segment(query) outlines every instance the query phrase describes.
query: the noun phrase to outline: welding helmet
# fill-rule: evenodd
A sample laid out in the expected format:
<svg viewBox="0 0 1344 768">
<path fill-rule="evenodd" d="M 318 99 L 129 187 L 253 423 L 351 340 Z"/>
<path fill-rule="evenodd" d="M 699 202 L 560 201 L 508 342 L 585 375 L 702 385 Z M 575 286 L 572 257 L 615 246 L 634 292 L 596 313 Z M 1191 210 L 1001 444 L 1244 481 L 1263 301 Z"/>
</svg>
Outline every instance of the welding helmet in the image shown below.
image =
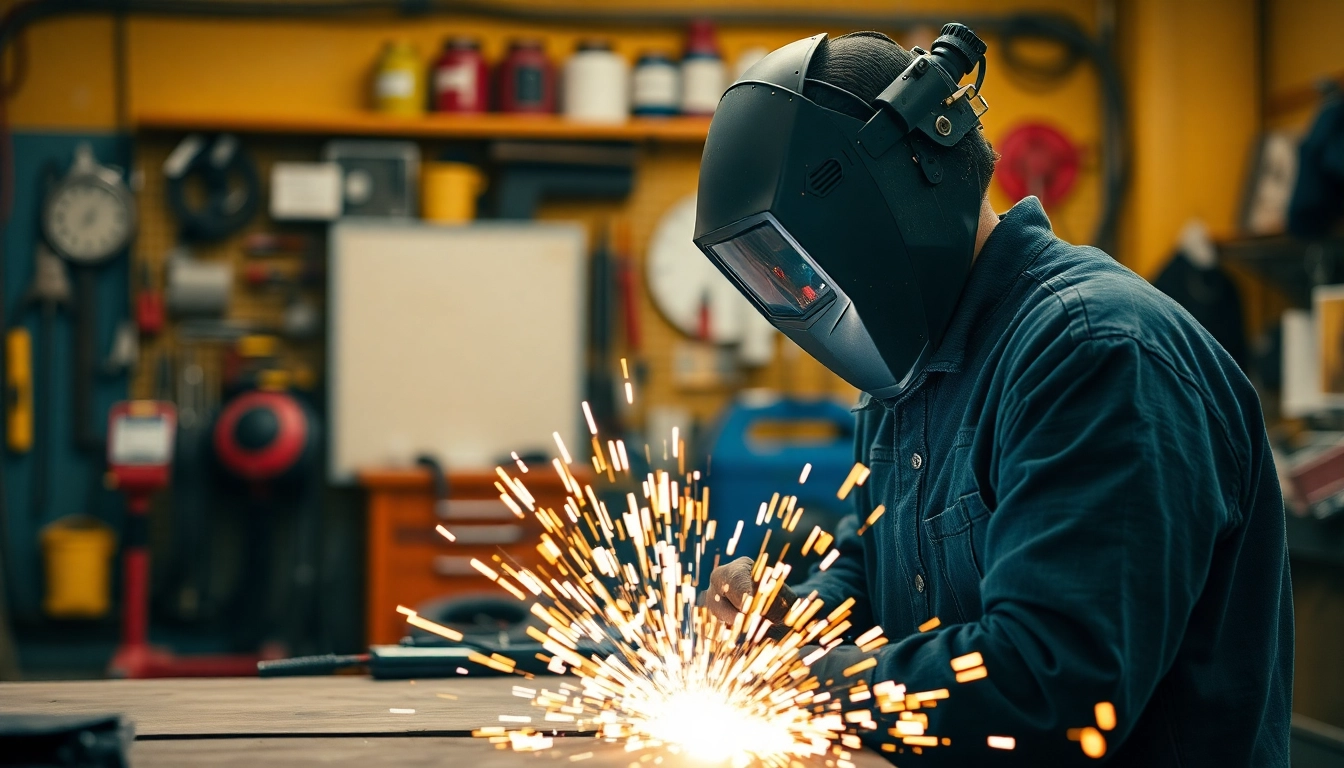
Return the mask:
<svg viewBox="0 0 1344 768">
<path fill-rule="evenodd" d="M 881 399 L 897 396 L 912 384 L 940 341 L 970 271 L 982 192 L 980 180 L 960 169 L 944 172 L 943 154 L 976 126 L 987 106 L 979 93 L 984 75 L 984 43 L 962 24 L 947 24 L 928 52 L 914 47 L 915 60 L 870 104 L 843 89 L 807 77 L 809 64 L 825 33 L 788 44 L 762 58 L 725 92 L 713 117 L 701 161 L 695 243 L 775 327 L 852 385 Z M 822 106 L 803 96 L 805 84 L 815 84 L 858 103 L 870 116 L 866 121 Z M 960 86 L 960 80 L 978 67 L 976 84 Z"/>
</svg>

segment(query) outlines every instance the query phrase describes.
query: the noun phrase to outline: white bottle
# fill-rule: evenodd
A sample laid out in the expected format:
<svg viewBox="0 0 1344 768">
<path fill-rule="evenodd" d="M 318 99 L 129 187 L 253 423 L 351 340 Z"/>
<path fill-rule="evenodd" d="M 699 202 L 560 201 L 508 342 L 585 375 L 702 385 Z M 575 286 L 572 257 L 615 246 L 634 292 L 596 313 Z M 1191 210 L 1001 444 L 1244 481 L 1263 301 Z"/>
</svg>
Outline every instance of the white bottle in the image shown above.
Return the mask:
<svg viewBox="0 0 1344 768">
<path fill-rule="evenodd" d="M 586 122 L 619 123 L 628 119 L 630 110 L 628 65 L 625 59 L 611 50 L 610 43 L 604 40 L 582 41 L 577 50 L 565 63 L 563 71 L 562 114 L 569 119 Z"/>
<path fill-rule="evenodd" d="M 764 46 L 751 46 L 741 51 L 734 62 L 733 82 L 741 80 L 748 69 L 766 56 L 770 52 Z"/>
<path fill-rule="evenodd" d="M 682 83 L 681 112 L 687 115 L 712 115 L 726 87 L 726 68 L 718 50 L 713 24 L 706 20 L 698 20 L 691 23 L 688 35 L 687 49 L 681 65 Z"/>
<path fill-rule="evenodd" d="M 632 110 L 634 114 L 648 116 L 665 116 L 678 114 L 680 107 L 680 70 L 670 58 L 660 52 L 645 52 L 638 61 L 632 74 Z"/>
</svg>

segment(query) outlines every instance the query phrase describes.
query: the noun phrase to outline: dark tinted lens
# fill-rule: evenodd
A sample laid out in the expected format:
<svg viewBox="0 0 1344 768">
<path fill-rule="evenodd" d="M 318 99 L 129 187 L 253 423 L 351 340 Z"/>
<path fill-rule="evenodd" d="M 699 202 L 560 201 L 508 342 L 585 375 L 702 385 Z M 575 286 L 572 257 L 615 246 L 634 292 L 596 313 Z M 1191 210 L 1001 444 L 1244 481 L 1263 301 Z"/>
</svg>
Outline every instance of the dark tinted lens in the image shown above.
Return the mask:
<svg viewBox="0 0 1344 768">
<path fill-rule="evenodd" d="M 829 290 L 814 263 L 804 254 L 799 251 L 769 222 L 763 222 L 729 240 L 709 247 L 718 260 L 742 282 L 773 315 L 786 317 L 802 315 Z"/>
</svg>

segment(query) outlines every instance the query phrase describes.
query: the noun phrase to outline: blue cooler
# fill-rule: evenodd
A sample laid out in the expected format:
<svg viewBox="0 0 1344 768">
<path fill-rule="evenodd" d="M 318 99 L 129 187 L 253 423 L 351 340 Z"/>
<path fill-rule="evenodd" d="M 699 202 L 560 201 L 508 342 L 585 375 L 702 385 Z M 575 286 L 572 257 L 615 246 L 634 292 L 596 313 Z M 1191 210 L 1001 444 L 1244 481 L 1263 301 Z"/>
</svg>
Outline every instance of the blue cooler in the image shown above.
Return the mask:
<svg viewBox="0 0 1344 768">
<path fill-rule="evenodd" d="M 763 402 L 758 398 L 743 397 L 727 409 L 712 444 L 707 482 L 710 489 L 709 518 L 717 521 L 715 538 L 708 548 L 708 560 L 717 554 L 726 559 L 725 550 L 739 520 L 744 521 L 743 531 L 732 557 L 757 555 L 767 529 L 773 529 L 768 552 L 777 554 L 786 540 L 792 542 L 787 559 L 798 572 L 803 561 L 798 554 L 809 532 L 817 525 L 833 533 L 838 519 L 851 510 L 851 502 L 838 500 L 835 494 L 853 466 L 854 416 L 847 407 L 829 399 L 805 400 L 781 398 Z M 757 526 L 755 522 L 761 502 L 768 502 L 774 493 L 797 496 L 804 512 L 792 535 L 783 531 L 777 524 Z M 809 463 L 813 466 L 805 483 L 798 484 L 802 468 Z"/>
</svg>

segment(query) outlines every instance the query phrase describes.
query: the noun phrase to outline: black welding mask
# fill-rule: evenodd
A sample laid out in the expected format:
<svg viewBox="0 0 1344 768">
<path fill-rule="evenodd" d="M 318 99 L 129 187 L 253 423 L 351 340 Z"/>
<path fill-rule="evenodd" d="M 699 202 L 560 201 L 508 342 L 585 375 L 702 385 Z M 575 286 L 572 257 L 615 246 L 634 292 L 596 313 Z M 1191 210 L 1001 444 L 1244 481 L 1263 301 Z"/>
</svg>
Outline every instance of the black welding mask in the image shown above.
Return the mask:
<svg viewBox="0 0 1344 768">
<path fill-rule="evenodd" d="M 804 96 L 810 59 L 826 34 L 797 41 L 766 55 L 725 92 L 713 118 L 701 163 L 695 243 L 772 324 L 849 383 L 881 399 L 897 396 L 912 384 L 940 341 L 970 271 L 981 199 L 981 180 L 963 168 L 943 168 L 944 153 L 977 125 L 987 106 L 979 93 L 984 76 L 984 44 L 965 25 L 947 24 L 928 53 L 914 47 L 915 61 L 870 104 L 827 83 L 818 84 L 864 106 L 867 121 L 818 105 Z M 958 84 L 979 65 L 975 85 Z"/>
</svg>

